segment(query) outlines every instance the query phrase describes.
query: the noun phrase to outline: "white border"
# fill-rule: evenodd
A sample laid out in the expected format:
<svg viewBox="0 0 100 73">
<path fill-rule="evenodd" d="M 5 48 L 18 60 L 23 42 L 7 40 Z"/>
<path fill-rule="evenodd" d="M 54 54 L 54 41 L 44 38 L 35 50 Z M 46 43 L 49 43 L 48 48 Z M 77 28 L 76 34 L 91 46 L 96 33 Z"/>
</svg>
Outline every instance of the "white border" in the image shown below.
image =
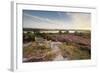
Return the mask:
<svg viewBox="0 0 100 73">
<path fill-rule="evenodd" d="M 13 31 L 13 38 L 11 39 L 13 39 L 12 43 L 13 41 L 12 46 L 13 44 L 12 49 L 12 65 L 11 67 L 13 71 L 18 70 L 18 71 L 23 70 L 27 70 L 42 69 L 50 69 L 59 68 L 74 67 L 87 66 L 96 65 L 97 61 L 96 63 L 96 53 L 95 44 L 93 44 L 97 41 L 94 40 L 95 36 L 95 34 L 94 36 L 95 32 L 94 28 L 96 23 L 96 9 L 92 7 L 93 8 L 86 7 L 88 8 L 84 7 L 80 7 L 66 6 L 64 6 L 60 5 L 62 6 L 57 5 L 59 6 L 55 5 L 56 6 L 52 5 L 43 5 L 39 4 L 27 3 L 18 3 L 14 2 L 13 4 L 13 8 L 11 9 L 13 9 L 12 16 L 13 14 L 12 20 L 13 18 L 12 23 L 14 24 L 12 29 Z M 37 62 L 33 63 L 35 62 L 31 63 L 22 63 L 22 11 L 23 9 L 32 10 L 44 10 L 48 11 L 46 10 L 53 11 L 64 11 L 69 12 L 67 11 L 72 12 L 87 12 L 91 13 L 91 25 L 92 31 L 91 46 L 91 53 L 92 51 L 91 57 L 92 55 L 91 60 L 81 60 L 65 61 L 61 61 L 57 62 L 59 61 L 51 62 L 39 62 L 35 63 Z"/>
</svg>

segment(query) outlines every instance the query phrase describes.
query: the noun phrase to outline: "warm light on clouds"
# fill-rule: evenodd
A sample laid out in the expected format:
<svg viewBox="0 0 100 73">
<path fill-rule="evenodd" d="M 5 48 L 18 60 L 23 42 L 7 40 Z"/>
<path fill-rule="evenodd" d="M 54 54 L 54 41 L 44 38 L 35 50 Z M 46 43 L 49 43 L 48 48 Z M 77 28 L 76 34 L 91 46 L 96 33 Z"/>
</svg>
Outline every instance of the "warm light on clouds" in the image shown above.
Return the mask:
<svg viewBox="0 0 100 73">
<path fill-rule="evenodd" d="M 91 25 L 90 26 L 91 22 L 91 19 L 90 14 L 82 13 L 73 13 L 71 14 L 72 20 L 71 22 L 72 26 L 70 27 L 74 28 L 85 29 L 90 29 Z"/>
<path fill-rule="evenodd" d="M 26 11 L 23 11 L 23 27 L 26 28 L 39 28 L 54 29 L 81 29 L 86 30 L 84 29 L 89 30 L 90 30 L 91 24 L 91 14 L 89 13 L 84 13 L 80 12 L 82 13 L 74 12 L 59 12 L 45 11 L 34 11 L 30 10 L 32 11 L 28 10 L 24 10 Z"/>
</svg>

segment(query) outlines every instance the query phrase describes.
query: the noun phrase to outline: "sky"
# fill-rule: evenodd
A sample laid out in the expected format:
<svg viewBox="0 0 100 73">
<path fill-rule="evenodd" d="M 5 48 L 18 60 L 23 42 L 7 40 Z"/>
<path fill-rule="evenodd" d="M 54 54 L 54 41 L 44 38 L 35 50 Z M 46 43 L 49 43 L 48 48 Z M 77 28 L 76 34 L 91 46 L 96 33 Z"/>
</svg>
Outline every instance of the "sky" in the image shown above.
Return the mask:
<svg viewBox="0 0 100 73">
<path fill-rule="evenodd" d="M 23 28 L 41 28 L 46 29 L 44 28 L 49 29 L 79 29 L 86 30 L 90 30 L 91 26 L 91 14 L 89 13 L 75 12 L 67 12 L 53 11 L 46 11 L 32 10 L 23 10 Z"/>
</svg>

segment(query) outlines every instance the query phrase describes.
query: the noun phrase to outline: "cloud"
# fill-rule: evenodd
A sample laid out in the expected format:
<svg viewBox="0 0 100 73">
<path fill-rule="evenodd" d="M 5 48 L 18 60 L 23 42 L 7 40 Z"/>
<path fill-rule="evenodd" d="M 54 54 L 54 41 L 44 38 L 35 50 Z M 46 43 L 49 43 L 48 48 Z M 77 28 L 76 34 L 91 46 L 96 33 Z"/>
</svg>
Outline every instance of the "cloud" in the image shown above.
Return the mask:
<svg viewBox="0 0 100 73">
<path fill-rule="evenodd" d="M 45 28 L 56 29 L 65 28 L 65 22 L 60 21 L 58 20 L 54 20 L 47 18 L 40 17 L 36 16 L 33 16 L 29 14 L 24 13 L 23 17 L 24 15 L 23 20 L 23 27 L 26 28 Z"/>
<path fill-rule="evenodd" d="M 90 21 L 91 23 L 90 19 L 91 21 L 90 16 L 90 14 L 84 13 L 67 13 L 67 16 L 70 16 L 70 20 L 68 21 L 67 19 L 63 21 L 61 20 L 56 20 L 58 19 L 54 20 L 49 18 L 45 18 L 37 16 L 33 15 L 35 16 L 25 13 L 23 15 L 23 27 L 26 28 L 44 28 L 48 29 L 46 28 L 51 29 L 90 29 L 90 23 L 91 25 Z M 61 17 L 61 16 L 59 13 L 60 17 Z"/>
<path fill-rule="evenodd" d="M 39 16 L 33 16 L 29 14 L 24 14 L 23 21 L 23 27 L 26 28 L 51 28 L 55 26 L 56 28 L 57 26 L 55 25 L 57 25 L 54 21 L 47 18 L 37 17 Z"/>
<path fill-rule="evenodd" d="M 71 13 L 70 16 L 71 16 L 70 27 L 78 29 L 90 29 L 91 27 L 91 15 L 88 13 Z"/>
</svg>

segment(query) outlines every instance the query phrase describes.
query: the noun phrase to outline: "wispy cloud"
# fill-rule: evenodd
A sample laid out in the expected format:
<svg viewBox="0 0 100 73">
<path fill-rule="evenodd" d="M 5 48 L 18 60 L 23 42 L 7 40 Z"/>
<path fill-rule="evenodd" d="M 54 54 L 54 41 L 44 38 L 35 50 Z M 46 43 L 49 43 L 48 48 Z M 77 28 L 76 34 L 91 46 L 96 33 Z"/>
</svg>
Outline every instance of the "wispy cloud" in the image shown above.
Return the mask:
<svg viewBox="0 0 100 73">
<path fill-rule="evenodd" d="M 37 22 L 41 21 L 42 22 L 53 24 L 56 24 L 54 21 L 49 19 L 50 18 L 45 18 L 37 16 L 33 16 L 29 14 L 24 13 L 24 16 L 26 16 L 30 18 L 34 21 L 35 20 L 39 20 Z"/>
<path fill-rule="evenodd" d="M 43 28 L 43 27 L 46 28 L 51 28 L 53 26 L 59 25 L 55 23 L 57 22 L 54 22 L 54 21 L 47 18 L 37 17 L 39 16 L 33 16 L 29 14 L 24 14 L 23 25 L 23 27 L 28 28 L 40 28 L 38 27 Z"/>
<path fill-rule="evenodd" d="M 67 27 L 65 26 L 65 22 L 60 21 L 56 20 L 52 20 L 48 18 L 44 18 L 36 16 L 33 16 L 29 14 L 24 13 L 23 15 L 24 15 L 23 23 L 24 21 L 23 26 L 23 27 L 28 28 L 46 28 L 55 29 L 53 28 L 57 29 L 55 28 L 60 29 L 62 27 L 63 28 Z"/>
<path fill-rule="evenodd" d="M 58 13 L 59 17 L 59 18 L 54 17 L 57 19 L 52 19 L 48 17 L 45 17 L 33 15 L 27 13 L 23 13 L 23 27 L 26 28 L 46 28 L 50 29 L 48 28 L 53 29 L 90 29 L 91 19 L 90 15 L 91 16 L 89 13 L 76 13 L 72 12 L 74 13 L 70 12 L 67 12 L 66 14 L 66 18 L 64 15 L 61 14 L 63 13 Z M 70 20 L 68 20 L 69 18 L 70 17 Z M 65 18 L 62 17 L 64 16 Z M 63 18 L 64 20 L 61 19 Z M 69 17 L 67 17 L 68 15 Z"/>
<path fill-rule="evenodd" d="M 90 29 L 91 27 L 91 14 L 87 13 L 69 13 L 71 17 L 71 19 L 70 23 L 72 28 L 86 29 Z"/>
</svg>

